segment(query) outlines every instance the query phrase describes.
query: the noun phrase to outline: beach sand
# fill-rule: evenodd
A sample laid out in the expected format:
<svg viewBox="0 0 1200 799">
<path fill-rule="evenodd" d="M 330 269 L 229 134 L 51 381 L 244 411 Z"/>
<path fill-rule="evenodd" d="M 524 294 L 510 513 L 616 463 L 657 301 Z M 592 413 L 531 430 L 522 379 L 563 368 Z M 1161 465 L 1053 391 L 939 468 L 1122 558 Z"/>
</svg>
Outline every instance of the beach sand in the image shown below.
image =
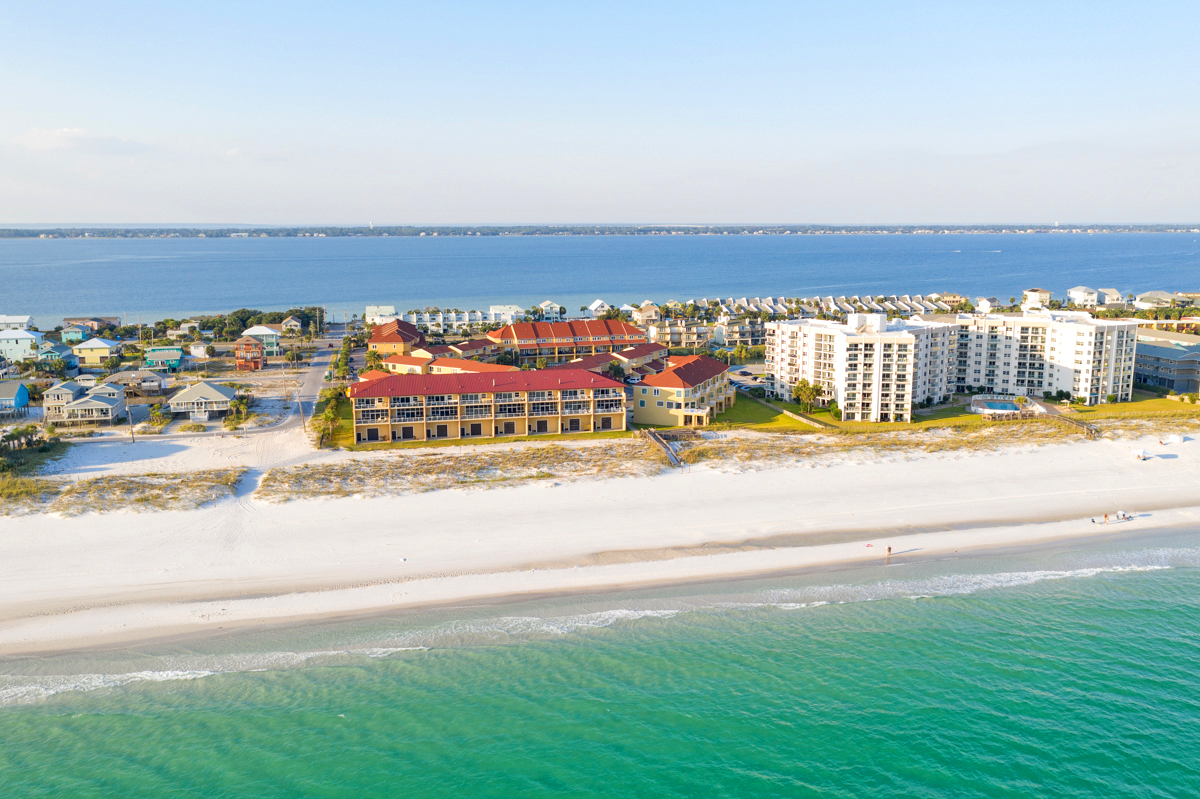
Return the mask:
<svg viewBox="0 0 1200 799">
<path fill-rule="evenodd" d="M 834 564 L 882 562 L 889 545 L 895 559 L 1021 545 L 1101 532 L 1089 519 L 1122 509 L 1138 516 L 1113 527 L 1114 532 L 1200 524 L 1200 441 L 1160 446 L 1149 439 L 1083 442 L 987 452 L 911 453 L 871 459 L 856 453 L 836 460 L 756 470 L 701 465 L 656 476 L 567 482 L 548 480 L 489 490 L 455 489 L 372 499 L 342 498 L 269 504 L 253 500 L 252 487 L 230 500 L 192 511 L 0 518 L 0 653 L 27 653 L 225 631 L 235 627 L 535 594 L 597 590 L 805 569 Z M 302 432 L 146 448 L 135 470 L 245 465 L 257 469 L 306 461 Z M 114 444 L 82 444 L 57 468 L 67 476 L 133 470 L 118 452 L 102 452 Z M 1143 445 L 1157 457 L 1141 463 L 1130 452 Z M 348 459 L 349 453 L 327 453 L 320 458 Z"/>
</svg>

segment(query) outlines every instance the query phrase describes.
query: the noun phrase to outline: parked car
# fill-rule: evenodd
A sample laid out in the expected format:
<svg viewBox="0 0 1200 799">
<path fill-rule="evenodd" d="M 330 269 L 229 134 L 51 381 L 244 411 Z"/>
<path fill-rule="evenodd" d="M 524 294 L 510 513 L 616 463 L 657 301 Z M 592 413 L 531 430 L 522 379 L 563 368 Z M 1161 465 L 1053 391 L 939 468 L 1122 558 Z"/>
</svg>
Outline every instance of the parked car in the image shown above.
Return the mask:
<svg viewBox="0 0 1200 799">
<path fill-rule="evenodd" d="M 748 377 L 752 375 L 749 371 L 742 370 L 737 373 L 740 376 Z"/>
<path fill-rule="evenodd" d="M 640 383 L 642 379 L 640 375 L 633 374 L 627 377 L 626 382 L 631 385 Z"/>
</svg>

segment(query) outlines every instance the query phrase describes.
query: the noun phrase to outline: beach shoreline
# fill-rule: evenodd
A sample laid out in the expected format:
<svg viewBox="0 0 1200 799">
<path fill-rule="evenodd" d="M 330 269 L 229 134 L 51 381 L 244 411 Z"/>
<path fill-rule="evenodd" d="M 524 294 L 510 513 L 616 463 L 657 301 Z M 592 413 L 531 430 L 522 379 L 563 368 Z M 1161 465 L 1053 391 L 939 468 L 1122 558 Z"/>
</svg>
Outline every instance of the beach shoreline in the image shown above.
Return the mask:
<svg viewBox="0 0 1200 799">
<path fill-rule="evenodd" d="M 251 627 L 427 608 L 734 579 L 879 562 L 890 545 L 895 559 L 1024 546 L 1129 531 L 1200 525 L 1200 446 L 1183 442 L 1161 449 L 1161 457 L 1139 462 L 1129 454 L 1136 442 L 1104 440 L 974 452 L 847 453 L 831 458 L 755 467 L 722 462 L 646 476 L 544 481 L 487 489 L 455 488 L 390 496 L 263 502 L 247 492 L 193 510 L 6 517 L 0 543 L 0 655 L 32 654 L 213 634 Z M 1107 530 L 1088 521 L 1122 509 L 1139 515 Z M 252 447 L 275 451 L 280 446 L 265 436 Z"/>
</svg>

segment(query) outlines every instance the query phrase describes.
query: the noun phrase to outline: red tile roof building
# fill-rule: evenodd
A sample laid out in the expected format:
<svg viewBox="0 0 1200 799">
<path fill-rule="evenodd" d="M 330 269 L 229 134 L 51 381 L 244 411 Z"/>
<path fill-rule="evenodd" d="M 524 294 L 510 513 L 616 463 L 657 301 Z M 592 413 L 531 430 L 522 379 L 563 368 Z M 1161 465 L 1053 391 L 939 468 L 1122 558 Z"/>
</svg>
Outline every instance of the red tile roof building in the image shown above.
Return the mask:
<svg viewBox="0 0 1200 799">
<path fill-rule="evenodd" d="M 736 393 L 728 377 L 728 364 L 706 356 L 671 356 L 668 361 L 666 369 L 659 373 L 646 376 L 633 390 L 633 422 L 640 424 L 683 426 L 702 426 L 711 423 L 716 415 L 729 409 L 734 404 Z"/>
<path fill-rule="evenodd" d="M 356 442 L 433 440 L 447 438 L 481 438 L 618 430 L 627 430 L 624 387 L 619 382 L 582 370 L 546 370 L 464 374 L 395 375 L 350 386 L 347 392 L 353 403 Z"/>
<path fill-rule="evenodd" d="M 596 372 L 605 372 L 614 360 L 618 363 L 626 375 L 644 375 L 656 373 L 665 369 L 668 350 L 664 345 L 646 343 L 614 352 L 581 357 L 566 363 L 554 365 L 554 369 L 571 368 L 581 368 Z"/>
<path fill-rule="evenodd" d="M 415 347 L 419 347 L 425 343 L 424 335 L 413 324 L 399 320 L 393 320 L 378 326 L 374 327 L 367 345 L 369 350 L 376 350 L 384 354 L 391 354 L 408 355 Z"/>
<path fill-rule="evenodd" d="M 534 364 L 541 357 L 549 364 L 565 363 L 580 357 L 616 351 L 645 343 L 647 339 L 643 331 L 621 320 L 580 320 L 567 322 L 543 322 L 515 323 L 487 334 L 488 339 L 502 346 L 505 351 L 516 355 L 519 365 Z"/>
</svg>

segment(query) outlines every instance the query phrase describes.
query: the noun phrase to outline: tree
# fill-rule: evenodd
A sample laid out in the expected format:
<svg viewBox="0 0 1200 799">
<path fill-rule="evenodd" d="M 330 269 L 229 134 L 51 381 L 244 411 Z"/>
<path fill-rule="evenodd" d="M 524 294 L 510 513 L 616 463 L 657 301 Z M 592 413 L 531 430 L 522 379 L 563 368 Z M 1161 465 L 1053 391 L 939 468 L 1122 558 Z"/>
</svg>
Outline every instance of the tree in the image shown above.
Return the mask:
<svg viewBox="0 0 1200 799">
<path fill-rule="evenodd" d="M 625 378 L 625 371 L 622 365 L 619 361 L 614 359 L 606 366 L 607 370 L 614 379 L 621 380 Z"/>
<path fill-rule="evenodd" d="M 120 367 L 121 362 L 119 356 L 113 356 L 103 361 L 103 367 L 110 372 L 115 371 Z"/>
<path fill-rule="evenodd" d="M 792 394 L 794 401 L 798 404 L 807 412 L 811 411 L 821 394 L 821 389 L 818 385 L 811 383 L 805 378 L 801 378 L 799 382 L 794 386 Z"/>
<path fill-rule="evenodd" d="M 535 369 L 541 370 L 547 368 L 548 363 L 546 357 L 538 357 L 535 363 Z"/>
<path fill-rule="evenodd" d="M 211 343 L 205 347 L 205 355 L 208 357 L 214 357 L 217 355 L 217 351 L 215 347 Z"/>
<path fill-rule="evenodd" d="M 383 360 L 382 356 L 378 350 L 368 350 L 365 355 L 365 363 L 368 370 L 380 368 Z"/>
</svg>

